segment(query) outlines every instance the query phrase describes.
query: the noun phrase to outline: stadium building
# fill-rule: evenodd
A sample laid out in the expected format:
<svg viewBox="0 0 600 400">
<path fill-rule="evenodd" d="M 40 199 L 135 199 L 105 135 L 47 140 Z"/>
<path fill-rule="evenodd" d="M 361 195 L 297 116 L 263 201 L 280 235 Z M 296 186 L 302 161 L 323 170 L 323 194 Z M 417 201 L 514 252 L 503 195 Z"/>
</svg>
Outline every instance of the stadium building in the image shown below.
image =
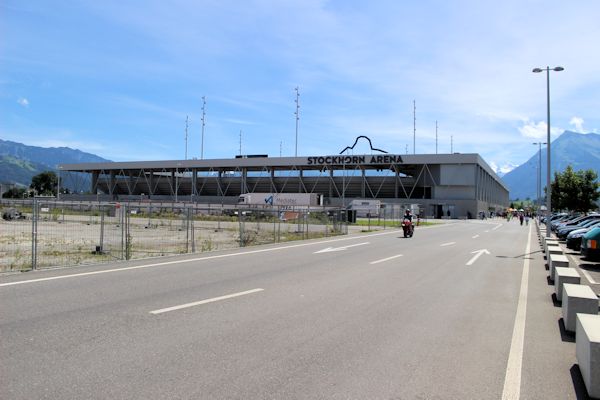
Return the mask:
<svg viewBox="0 0 600 400">
<path fill-rule="evenodd" d="M 346 206 L 356 199 L 378 199 L 383 204 L 418 204 L 426 216 L 438 218 L 460 218 L 477 217 L 480 212 L 500 212 L 509 205 L 509 191 L 503 182 L 478 154 L 454 154 L 401 155 L 385 154 L 343 155 L 298 157 L 238 156 L 231 159 L 219 159 L 63 164 L 59 166 L 61 187 L 75 187 L 77 194 L 69 198 L 117 201 L 139 200 L 229 204 L 235 204 L 242 193 L 317 193 L 323 196 L 325 205 Z"/>
</svg>

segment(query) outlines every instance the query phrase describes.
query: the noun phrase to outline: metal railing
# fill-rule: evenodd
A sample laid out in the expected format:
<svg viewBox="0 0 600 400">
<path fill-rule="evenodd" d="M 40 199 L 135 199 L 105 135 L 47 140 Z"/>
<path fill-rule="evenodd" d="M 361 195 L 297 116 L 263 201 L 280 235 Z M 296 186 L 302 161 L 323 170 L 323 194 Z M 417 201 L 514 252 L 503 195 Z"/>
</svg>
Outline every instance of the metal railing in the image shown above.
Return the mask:
<svg viewBox="0 0 600 400">
<path fill-rule="evenodd" d="M 0 271 L 17 271 L 108 262 L 112 261 L 210 251 L 264 244 L 348 234 L 346 210 L 318 207 L 289 209 L 283 207 L 259 208 L 236 208 L 211 205 L 192 204 L 134 203 L 63 202 L 52 199 L 34 199 L 29 201 L 2 202 L 4 218 L 0 222 Z"/>
</svg>

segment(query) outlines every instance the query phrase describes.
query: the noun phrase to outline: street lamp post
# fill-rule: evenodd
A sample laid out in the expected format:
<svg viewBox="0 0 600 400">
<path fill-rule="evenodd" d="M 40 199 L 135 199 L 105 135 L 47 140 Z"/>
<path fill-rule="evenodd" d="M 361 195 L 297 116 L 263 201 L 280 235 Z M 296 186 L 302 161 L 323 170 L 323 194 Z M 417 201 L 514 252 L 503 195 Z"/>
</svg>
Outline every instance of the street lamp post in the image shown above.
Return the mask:
<svg viewBox="0 0 600 400">
<path fill-rule="evenodd" d="M 546 144 L 548 143 L 544 142 L 536 142 L 532 144 L 534 145 L 538 145 L 539 146 L 538 159 L 538 172 L 537 176 L 536 195 L 537 197 L 536 202 L 538 206 L 538 213 L 541 209 L 541 187 L 542 183 L 541 178 L 541 145 Z"/>
<path fill-rule="evenodd" d="M 550 125 L 550 83 L 549 74 L 550 70 L 558 72 L 565 70 L 563 67 L 559 66 L 552 68 L 548 66 L 545 68 L 535 68 L 531 71 L 535 73 L 547 72 L 547 178 L 546 201 L 548 217 L 551 213 L 551 195 L 552 191 L 551 186 L 551 141 L 550 134 L 551 130 Z M 547 227 L 546 231 L 546 235 L 549 239 L 551 236 L 551 232 L 550 228 L 549 219 L 546 220 Z"/>
</svg>

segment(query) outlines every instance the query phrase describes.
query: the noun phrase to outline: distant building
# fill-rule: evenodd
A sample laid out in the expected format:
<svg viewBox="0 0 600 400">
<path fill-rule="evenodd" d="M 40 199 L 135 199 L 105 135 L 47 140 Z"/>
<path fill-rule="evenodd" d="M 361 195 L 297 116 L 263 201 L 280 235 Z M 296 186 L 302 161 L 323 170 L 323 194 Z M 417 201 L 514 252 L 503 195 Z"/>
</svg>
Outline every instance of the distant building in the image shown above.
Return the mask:
<svg viewBox="0 0 600 400">
<path fill-rule="evenodd" d="M 156 161 L 65 164 L 59 166 L 63 182 L 68 182 L 72 175 L 79 180 L 82 172 L 91 175 L 90 187 L 75 189 L 91 193 L 91 197 L 113 200 L 139 200 L 143 194 L 143 199 L 186 202 L 235 204 L 240 194 L 257 192 L 282 193 L 318 193 L 324 196 L 326 205 L 336 206 L 349 205 L 353 199 L 378 199 L 384 204 L 419 204 L 426 216 L 459 218 L 476 216 L 482 211 L 501 211 L 510 205 L 508 188 L 478 154 L 395 155 L 387 154 L 296 157 L 240 157 L 229 159 Z"/>
</svg>

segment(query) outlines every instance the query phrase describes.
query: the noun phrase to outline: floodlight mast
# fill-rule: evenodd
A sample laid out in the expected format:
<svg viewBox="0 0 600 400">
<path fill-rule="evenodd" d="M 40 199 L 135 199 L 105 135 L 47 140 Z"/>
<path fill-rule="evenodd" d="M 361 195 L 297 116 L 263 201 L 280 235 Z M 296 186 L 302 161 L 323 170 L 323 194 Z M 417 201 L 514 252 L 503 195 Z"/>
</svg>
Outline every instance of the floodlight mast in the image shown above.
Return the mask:
<svg viewBox="0 0 600 400">
<path fill-rule="evenodd" d="M 202 119 L 201 148 L 201 159 L 203 159 L 204 149 L 204 143 L 205 123 L 205 114 L 206 98 L 204 95 L 202 98 L 203 103 L 202 110 Z"/>
<path fill-rule="evenodd" d="M 535 68 L 531 71 L 538 74 L 546 70 L 547 76 L 547 176 L 546 201 L 548 217 L 551 213 L 551 196 L 552 192 L 551 183 L 551 136 L 550 113 L 550 84 L 549 71 L 554 71 L 559 72 L 564 70 L 564 67 L 559 66 L 552 68 L 548 66 L 545 68 Z M 547 238 L 551 238 L 551 231 L 549 223 L 549 217 L 546 221 L 547 226 L 546 233 Z"/>
<path fill-rule="evenodd" d="M 541 177 L 541 145 L 546 144 L 548 143 L 546 142 L 536 142 L 531 144 L 536 145 L 540 146 L 539 147 L 538 158 L 538 170 L 537 179 L 536 192 L 538 208 L 538 214 L 541 209 Z"/>
<path fill-rule="evenodd" d="M 188 117 L 186 114 L 186 118 L 185 135 L 185 160 L 189 159 L 188 158 Z"/>
<path fill-rule="evenodd" d="M 299 101 L 299 87 L 295 87 L 296 95 L 295 104 L 296 102 L 295 121 L 295 157 L 297 157 L 298 153 L 298 134 L 299 114 L 299 110 L 300 106 Z"/>
</svg>

